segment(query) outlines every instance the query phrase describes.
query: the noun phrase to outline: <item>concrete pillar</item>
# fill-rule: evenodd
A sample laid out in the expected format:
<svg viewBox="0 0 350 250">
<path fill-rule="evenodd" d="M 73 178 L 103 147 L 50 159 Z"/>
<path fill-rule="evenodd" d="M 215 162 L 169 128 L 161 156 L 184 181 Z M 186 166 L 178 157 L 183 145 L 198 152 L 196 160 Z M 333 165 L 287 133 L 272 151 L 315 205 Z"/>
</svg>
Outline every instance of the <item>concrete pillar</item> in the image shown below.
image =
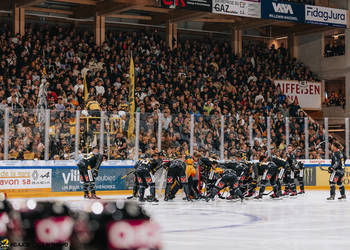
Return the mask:
<svg viewBox="0 0 350 250">
<path fill-rule="evenodd" d="M 173 27 L 172 23 L 168 22 L 167 24 L 166 33 L 166 41 L 168 46 L 172 51 L 172 45 L 173 33 L 172 29 Z"/>
<path fill-rule="evenodd" d="M 13 11 L 13 31 L 15 35 L 19 33 L 22 36 L 24 36 L 25 32 L 25 9 L 23 8 L 14 8 Z"/>
<path fill-rule="evenodd" d="M 167 24 L 166 35 L 166 39 L 168 47 L 172 50 L 177 46 L 177 24 L 175 23 L 168 22 Z"/>
<path fill-rule="evenodd" d="M 95 16 L 95 41 L 98 46 L 102 45 L 105 40 L 105 17 L 103 16 Z"/>
<path fill-rule="evenodd" d="M 241 56 L 242 54 L 242 31 L 234 27 L 233 27 L 232 31 L 232 35 L 231 46 L 235 55 L 237 55 Z"/>
<path fill-rule="evenodd" d="M 350 65 L 350 59 L 349 61 L 350 57 L 350 29 L 348 28 L 344 30 L 345 38 L 345 56 L 347 64 L 346 66 L 349 67 Z"/>
<path fill-rule="evenodd" d="M 173 29 L 172 27 L 173 37 L 173 42 L 174 40 L 173 45 L 173 49 L 177 47 L 178 39 L 178 37 L 177 32 L 178 34 L 177 27 L 177 23 L 173 23 Z"/>
</svg>

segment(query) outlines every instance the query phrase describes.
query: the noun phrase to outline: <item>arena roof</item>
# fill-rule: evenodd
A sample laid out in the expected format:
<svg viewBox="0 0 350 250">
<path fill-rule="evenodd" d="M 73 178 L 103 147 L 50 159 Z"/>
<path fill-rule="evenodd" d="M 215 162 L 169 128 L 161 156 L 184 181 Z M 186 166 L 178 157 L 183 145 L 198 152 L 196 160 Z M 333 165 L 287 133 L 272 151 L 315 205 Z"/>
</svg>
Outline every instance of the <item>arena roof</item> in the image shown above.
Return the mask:
<svg viewBox="0 0 350 250">
<path fill-rule="evenodd" d="M 243 17 L 238 16 L 214 14 L 209 12 L 204 12 L 177 8 L 169 9 L 161 8 L 159 1 L 153 0 L 1 0 L 0 9 L 10 11 L 14 8 L 25 8 L 26 15 L 45 15 L 46 18 L 66 18 L 73 21 L 94 21 L 94 16 L 105 16 L 107 20 L 123 21 L 132 20 L 138 24 L 145 25 L 164 25 L 168 23 L 194 22 L 198 22 L 202 23 L 202 29 L 208 31 L 230 32 L 234 28 L 245 30 L 248 29 L 256 29 L 262 36 L 271 37 L 278 37 L 285 36 L 292 33 L 298 35 L 315 32 L 331 30 L 335 28 L 326 26 L 303 24 L 272 20 Z"/>
</svg>

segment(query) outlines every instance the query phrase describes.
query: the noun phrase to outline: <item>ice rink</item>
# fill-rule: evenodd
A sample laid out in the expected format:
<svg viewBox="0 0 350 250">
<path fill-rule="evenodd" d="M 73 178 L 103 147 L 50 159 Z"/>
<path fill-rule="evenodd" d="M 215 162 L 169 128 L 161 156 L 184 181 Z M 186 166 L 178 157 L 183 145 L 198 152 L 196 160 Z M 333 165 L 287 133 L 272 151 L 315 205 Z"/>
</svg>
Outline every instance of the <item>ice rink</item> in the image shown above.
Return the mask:
<svg viewBox="0 0 350 250">
<path fill-rule="evenodd" d="M 224 249 L 241 249 L 250 250 L 254 249 L 283 250 L 291 249 L 300 250 L 325 250 L 334 249 L 341 250 L 350 249 L 350 201 L 325 201 L 329 194 L 327 191 L 310 191 L 295 198 L 288 197 L 281 200 L 272 200 L 266 195 L 262 201 L 249 200 L 242 203 L 223 200 L 218 200 L 209 202 L 201 201 L 188 202 L 182 201 L 180 197 L 176 200 L 168 202 L 161 201 L 157 204 L 147 203 L 143 205 L 146 211 L 162 226 L 164 249 L 168 250 L 197 249 L 219 250 Z M 63 198 L 73 209 L 81 207 L 83 202 L 76 197 Z M 117 197 L 106 196 L 103 198 L 121 198 Z"/>
</svg>

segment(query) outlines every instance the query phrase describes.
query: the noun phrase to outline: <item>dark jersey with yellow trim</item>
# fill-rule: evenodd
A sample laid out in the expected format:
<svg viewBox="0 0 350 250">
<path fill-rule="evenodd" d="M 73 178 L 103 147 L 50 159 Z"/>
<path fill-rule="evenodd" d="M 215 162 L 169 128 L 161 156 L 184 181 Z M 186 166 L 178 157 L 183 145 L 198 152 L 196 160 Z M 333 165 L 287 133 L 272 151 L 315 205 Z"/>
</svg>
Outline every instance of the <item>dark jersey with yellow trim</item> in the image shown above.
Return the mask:
<svg viewBox="0 0 350 250">
<path fill-rule="evenodd" d="M 345 165 L 346 157 L 343 153 L 343 152 L 339 150 L 333 153 L 332 152 L 331 159 L 331 165 L 334 170 L 343 171 L 345 171 Z"/>
</svg>

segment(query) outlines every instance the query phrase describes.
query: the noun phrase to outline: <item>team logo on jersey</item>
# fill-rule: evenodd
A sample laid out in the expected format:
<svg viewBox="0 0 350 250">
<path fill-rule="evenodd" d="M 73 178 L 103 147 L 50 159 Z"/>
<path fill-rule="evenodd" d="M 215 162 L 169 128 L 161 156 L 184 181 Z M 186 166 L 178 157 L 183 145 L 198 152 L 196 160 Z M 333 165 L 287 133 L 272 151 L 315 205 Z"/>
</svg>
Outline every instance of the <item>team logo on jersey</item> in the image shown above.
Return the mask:
<svg viewBox="0 0 350 250">
<path fill-rule="evenodd" d="M 168 177 L 167 180 L 168 183 L 172 183 L 173 182 L 173 178 L 172 177 Z"/>
<path fill-rule="evenodd" d="M 149 177 L 147 177 L 146 180 L 147 183 L 151 183 L 152 181 L 153 180 Z"/>
<path fill-rule="evenodd" d="M 142 180 L 139 176 L 138 178 L 138 182 L 141 183 L 142 181 Z"/>
<path fill-rule="evenodd" d="M 266 179 L 267 178 L 269 181 L 271 179 L 271 175 L 267 175 Z"/>
<path fill-rule="evenodd" d="M 224 183 L 222 182 L 220 182 L 216 185 L 220 188 L 223 188 L 224 187 Z"/>
<path fill-rule="evenodd" d="M 181 182 L 183 183 L 187 182 L 187 178 L 184 176 L 181 177 Z"/>
</svg>

